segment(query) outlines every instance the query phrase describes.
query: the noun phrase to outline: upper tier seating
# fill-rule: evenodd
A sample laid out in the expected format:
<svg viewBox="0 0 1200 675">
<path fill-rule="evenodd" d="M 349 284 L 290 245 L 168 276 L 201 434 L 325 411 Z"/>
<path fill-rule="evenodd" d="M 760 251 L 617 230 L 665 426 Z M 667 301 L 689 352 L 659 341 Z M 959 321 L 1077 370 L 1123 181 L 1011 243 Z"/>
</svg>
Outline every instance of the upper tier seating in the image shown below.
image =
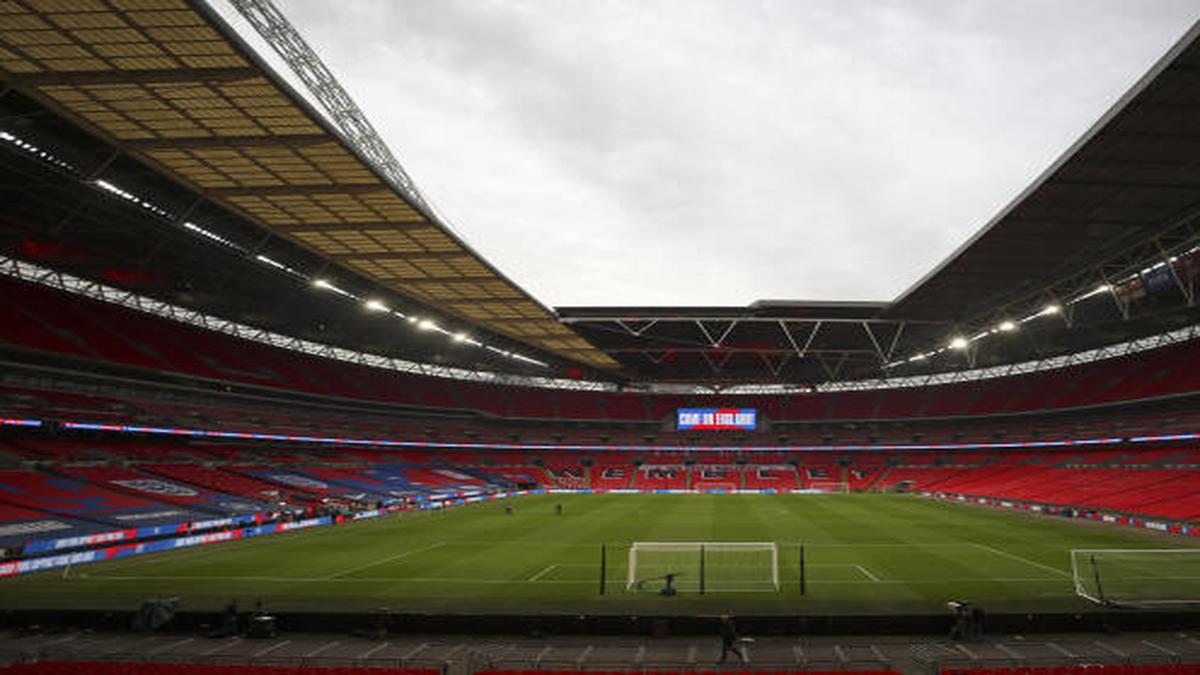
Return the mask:
<svg viewBox="0 0 1200 675">
<path fill-rule="evenodd" d="M 626 392 L 545 391 L 410 375 L 295 353 L 209 331 L 29 283 L 0 278 L 0 347 L 118 364 L 148 372 L 170 372 L 277 389 L 401 405 L 476 411 L 500 418 L 601 421 L 656 422 L 672 417 L 676 408 L 703 405 L 759 408 L 774 422 L 962 417 L 1070 408 L 1143 399 L 1200 391 L 1200 341 L 1054 370 L 986 380 L 924 387 L 782 396 L 726 395 L 698 400 L 694 397 Z"/>
</svg>

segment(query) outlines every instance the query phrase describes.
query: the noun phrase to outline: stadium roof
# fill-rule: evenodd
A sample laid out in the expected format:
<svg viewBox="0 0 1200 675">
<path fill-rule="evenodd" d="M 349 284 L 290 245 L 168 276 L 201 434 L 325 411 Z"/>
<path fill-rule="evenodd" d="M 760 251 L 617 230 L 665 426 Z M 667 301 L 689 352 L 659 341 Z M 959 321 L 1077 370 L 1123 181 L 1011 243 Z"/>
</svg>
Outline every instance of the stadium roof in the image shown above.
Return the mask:
<svg viewBox="0 0 1200 675">
<path fill-rule="evenodd" d="M 1199 22 L 1056 162 L 973 237 L 923 279 L 891 303 L 759 302 L 745 308 L 559 308 L 560 317 L 646 379 L 816 383 L 832 379 L 997 364 L 1081 350 L 1184 325 L 1194 318 L 1200 220 L 1200 26 Z"/>
<path fill-rule="evenodd" d="M 10 134 L 1 167 L 8 210 L 0 216 L 0 240 L 10 252 L 166 298 L 308 338 L 314 316 L 338 345 L 471 365 L 474 359 L 427 342 L 398 343 L 391 329 L 336 307 L 343 299 L 312 291 L 307 281 L 319 278 L 360 301 L 374 297 L 419 316 L 446 315 L 457 332 L 483 333 L 533 348 L 559 372 L 583 365 L 616 380 L 737 384 L 749 382 L 808 384 L 838 379 L 940 371 L 1053 356 L 1195 323 L 1200 204 L 1200 26 L 1196 26 L 1044 174 L 952 256 L 892 303 L 762 301 L 747 307 L 561 308 L 554 313 L 536 301 L 453 234 L 412 194 L 402 190 L 256 56 L 217 15 L 199 0 L 10 0 L 0 5 L 0 130 Z M 78 250 L 101 251 L 104 264 L 78 262 Z M 173 280 L 169 287 L 145 282 L 156 274 Z M 164 232 L 163 223 L 192 228 L 190 233 Z"/>
<path fill-rule="evenodd" d="M 1035 298 L 1039 302 L 1052 301 L 1078 289 L 1056 289 L 1056 283 L 1081 272 L 1104 284 L 1131 270 L 1115 269 L 1101 274 L 1100 266 L 1131 248 L 1166 233 L 1200 213 L 1200 29 L 1199 22 L 1049 168 L 986 225 L 932 271 L 897 298 L 887 313 L 891 316 L 937 318 L 968 322 Z"/>
<path fill-rule="evenodd" d="M 0 4 L 0 65 L 6 85 L 16 88 L 208 200 L 245 217 L 273 233 L 284 236 L 382 286 L 537 349 L 586 366 L 606 369 L 615 363 L 561 323 L 551 313 L 462 242 L 424 208 L 401 195 L 253 54 L 213 12 L 199 2 L 179 0 L 14 0 Z"/>
</svg>

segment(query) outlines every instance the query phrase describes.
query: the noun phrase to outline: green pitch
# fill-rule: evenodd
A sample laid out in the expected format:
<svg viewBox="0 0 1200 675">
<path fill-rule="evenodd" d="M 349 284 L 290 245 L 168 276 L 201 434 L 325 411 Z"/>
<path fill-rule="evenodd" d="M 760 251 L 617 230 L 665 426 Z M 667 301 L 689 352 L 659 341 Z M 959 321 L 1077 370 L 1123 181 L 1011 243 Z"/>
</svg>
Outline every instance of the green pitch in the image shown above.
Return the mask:
<svg viewBox="0 0 1200 675">
<path fill-rule="evenodd" d="M 388 607 L 395 611 L 617 613 L 680 613 L 730 611 L 742 613 L 860 613 L 943 612 L 948 599 L 965 599 L 981 603 L 992 611 L 1088 611 L 1096 607 L 1075 597 L 1070 570 L 1070 549 L 1180 548 L 1197 545 L 1188 539 L 1123 528 L 929 501 L 914 496 L 857 495 L 546 495 L 477 504 L 441 513 L 419 513 L 76 567 L 66 579 L 59 571 L 0 581 L 0 607 L 77 607 L 134 608 L 145 597 L 182 596 L 185 609 L 216 609 L 235 597 L 246 607 L 260 596 L 272 610 L 362 611 Z M 780 590 L 659 596 L 655 582 L 641 592 L 626 590 L 628 545 L 634 541 L 731 541 L 776 542 L 779 552 Z M 607 595 L 599 595 L 601 544 L 607 545 Z M 800 595 L 799 546 L 806 550 L 807 594 Z"/>
</svg>

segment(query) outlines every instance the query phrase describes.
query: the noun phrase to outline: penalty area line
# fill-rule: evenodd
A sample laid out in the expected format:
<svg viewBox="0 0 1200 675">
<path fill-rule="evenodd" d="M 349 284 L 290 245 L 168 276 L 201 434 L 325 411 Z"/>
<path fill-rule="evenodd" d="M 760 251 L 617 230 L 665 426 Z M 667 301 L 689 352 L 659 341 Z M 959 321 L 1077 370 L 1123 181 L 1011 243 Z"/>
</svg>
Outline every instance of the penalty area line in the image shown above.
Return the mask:
<svg viewBox="0 0 1200 675">
<path fill-rule="evenodd" d="M 875 582 L 880 582 L 881 580 L 874 574 L 869 570 L 863 566 L 858 564 L 852 565 L 872 581 Z"/>
<path fill-rule="evenodd" d="M 412 555 L 429 551 L 445 546 L 445 542 L 438 542 L 427 546 L 411 550 L 380 560 L 348 569 L 321 578 L 325 580 L 335 580 L 347 576 L 351 574 L 405 558 Z"/>
<path fill-rule="evenodd" d="M 551 564 L 539 572 L 529 578 L 527 581 L 533 582 L 534 581 L 538 581 L 541 577 L 559 566 L 556 564 Z"/>
<path fill-rule="evenodd" d="M 973 546 L 995 554 L 1052 572 L 1063 577 L 1072 578 L 1071 574 L 1062 570 L 1000 549 L 988 545 L 975 543 Z"/>
</svg>

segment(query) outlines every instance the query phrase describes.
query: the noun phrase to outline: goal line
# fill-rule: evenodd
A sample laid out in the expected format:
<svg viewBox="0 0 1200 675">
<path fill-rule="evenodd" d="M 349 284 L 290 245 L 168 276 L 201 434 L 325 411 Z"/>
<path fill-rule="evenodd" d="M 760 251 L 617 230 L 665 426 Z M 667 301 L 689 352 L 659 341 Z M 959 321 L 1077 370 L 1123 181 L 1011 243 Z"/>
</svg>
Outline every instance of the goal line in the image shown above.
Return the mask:
<svg viewBox="0 0 1200 675">
<path fill-rule="evenodd" d="M 1200 548 L 1190 549 L 1076 549 L 1071 551 L 1071 569 L 1075 594 L 1092 602 L 1108 606 L 1153 607 L 1200 605 Z"/>
</svg>

